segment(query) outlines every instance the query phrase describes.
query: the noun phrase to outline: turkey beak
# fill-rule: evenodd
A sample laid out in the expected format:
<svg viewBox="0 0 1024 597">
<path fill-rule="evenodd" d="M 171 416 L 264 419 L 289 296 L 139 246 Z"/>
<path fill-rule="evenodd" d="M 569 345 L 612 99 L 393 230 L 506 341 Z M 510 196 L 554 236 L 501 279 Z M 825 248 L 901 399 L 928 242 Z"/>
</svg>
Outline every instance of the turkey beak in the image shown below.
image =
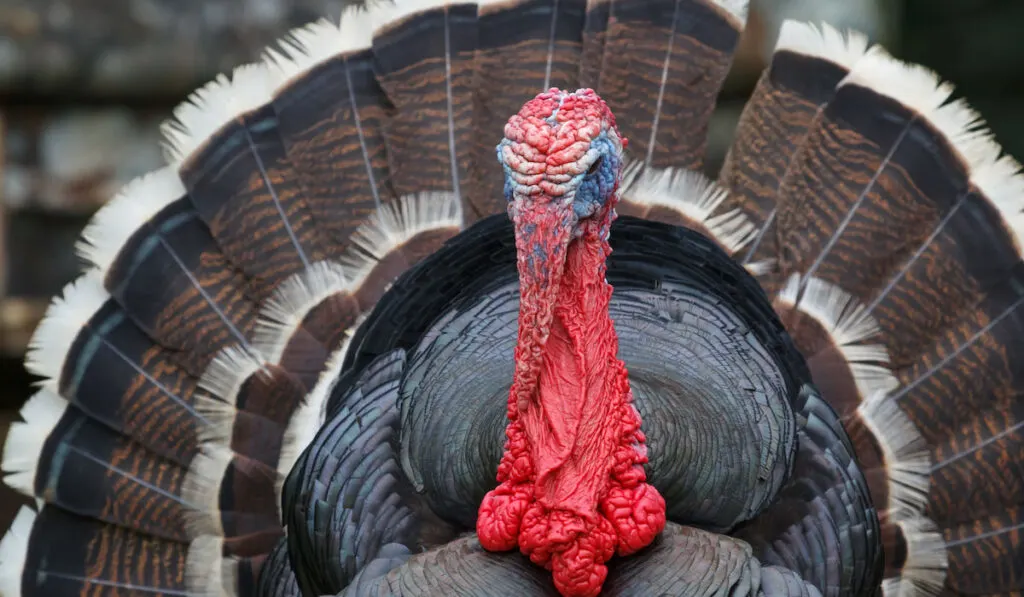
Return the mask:
<svg viewBox="0 0 1024 597">
<path fill-rule="evenodd" d="M 519 409 L 525 410 L 528 400 L 532 397 L 539 368 L 538 362 L 546 344 L 566 261 L 566 256 L 577 221 L 571 203 L 548 197 L 531 197 L 514 199 L 511 212 L 514 225 L 520 288 L 519 339 L 516 356 L 516 386 L 519 392 Z"/>
</svg>

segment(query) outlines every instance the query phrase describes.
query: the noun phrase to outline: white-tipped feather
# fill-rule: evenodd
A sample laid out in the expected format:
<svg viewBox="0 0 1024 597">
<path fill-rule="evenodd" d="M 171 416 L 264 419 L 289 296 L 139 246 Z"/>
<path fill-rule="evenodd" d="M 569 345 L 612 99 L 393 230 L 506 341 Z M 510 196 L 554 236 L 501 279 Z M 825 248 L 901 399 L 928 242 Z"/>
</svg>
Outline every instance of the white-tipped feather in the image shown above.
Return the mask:
<svg viewBox="0 0 1024 597">
<path fill-rule="evenodd" d="M 842 32 L 826 23 L 819 25 L 789 20 L 785 20 L 782 25 L 775 51 L 785 51 L 826 60 L 851 70 L 868 51 L 869 43 L 867 36 L 859 32 L 853 31 Z"/>
<path fill-rule="evenodd" d="M 219 499 L 220 487 L 228 467 L 233 459 L 233 454 L 229 448 L 213 443 L 204 443 L 193 459 L 182 485 L 182 500 L 193 508 L 186 521 L 186 531 L 190 537 L 198 537 L 206 534 L 219 536 L 223 536 L 223 530 L 220 518 Z"/>
<path fill-rule="evenodd" d="M 302 404 L 292 416 L 285 433 L 278 465 L 279 479 L 276 490 L 279 496 L 283 488 L 283 483 L 300 455 L 311 442 L 325 421 L 327 401 L 340 376 L 343 363 L 351 342 L 352 334 L 349 330 L 343 343 L 329 358 L 314 387 L 304 399 Z M 364 314 L 352 329 L 356 329 L 365 317 Z"/>
<path fill-rule="evenodd" d="M 35 497 L 35 480 L 42 451 L 43 445 L 64 414 L 68 406 L 68 402 L 58 395 L 44 388 L 30 398 L 20 410 L 20 415 L 24 422 L 16 422 L 11 425 L 5 442 L 1 468 L 5 474 L 4 481 L 9 487 L 29 497 Z"/>
<path fill-rule="evenodd" d="M 209 138 L 231 121 L 262 106 L 271 100 L 274 90 L 274 78 L 265 64 L 257 63 L 237 67 L 229 78 L 222 74 L 195 92 L 174 110 L 174 118 L 162 125 L 166 157 L 171 165 L 178 166 L 204 145 Z"/>
<path fill-rule="evenodd" d="M 978 113 L 963 100 L 948 101 L 953 91 L 953 85 L 940 79 L 936 73 L 922 66 L 903 62 L 892 57 L 878 47 L 873 47 L 855 66 L 839 86 L 858 85 L 895 100 L 904 106 L 916 112 L 943 136 L 960 156 L 969 171 L 987 165 L 998 159 L 1001 150 Z"/>
<path fill-rule="evenodd" d="M 369 14 L 364 6 L 352 5 L 345 9 L 339 23 L 323 19 L 291 31 L 279 42 L 280 50 L 268 49 L 263 57 L 270 71 L 275 89 L 279 89 L 291 81 L 332 58 L 370 48 L 373 30 Z"/>
<path fill-rule="evenodd" d="M 76 246 L 76 250 L 81 257 L 105 274 L 131 236 L 169 204 L 184 196 L 185 189 L 176 170 L 171 167 L 164 167 L 137 178 L 125 185 L 112 200 L 103 206 L 93 217 L 83 232 Z"/>
<path fill-rule="evenodd" d="M 352 285 L 358 287 L 373 267 L 389 253 L 419 234 L 427 231 L 451 228 L 460 230 L 463 225 L 463 215 L 461 203 L 457 195 L 450 192 L 425 192 L 402 197 L 379 208 L 368 221 L 359 227 L 352 236 L 353 249 L 348 250 L 342 260 Z"/>
<path fill-rule="evenodd" d="M 928 120 L 950 143 L 971 170 L 992 162 L 998 159 L 1001 149 L 980 115 L 962 98 L 942 105 L 925 116 Z"/>
<path fill-rule="evenodd" d="M 883 580 L 882 587 L 884 597 L 931 597 L 939 594 L 944 588 L 948 566 L 948 559 L 945 542 L 941 533 L 931 520 L 921 517 L 913 517 L 896 523 L 902 530 L 907 546 L 906 558 L 899 578 Z"/>
<path fill-rule="evenodd" d="M 218 445 L 229 449 L 233 435 L 237 412 L 237 407 L 233 404 L 227 403 L 220 400 L 200 395 L 194 397 L 194 406 L 197 414 L 204 418 L 208 424 L 200 428 L 198 434 L 198 440 L 204 444 Z"/>
<path fill-rule="evenodd" d="M 1021 171 L 1021 164 L 1011 156 L 1007 155 L 979 166 L 972 173 L 972 182 L 991 202 L 1000 213 L 1014 237 L 1017 247 L 1018 253 L 1024 254 L 1024 175 Z"/>
<path fill-rule="evenodd" d="M 22 506 L 6 534 L 0 542 L 0 596 L 7 597 L 21 597 L 22 580 L 26 563 L 30 537 L 37 515 L 29 506 Z"/>
<path fill-rule="evenodd" d="M 186 567 L 186 583 L 189 597 L 237 597 L 237 559 L 223 556 L 223 538 L 206 535 L 194 539 L 189 545 Z"/>
<path fill-rule="evenodd" d="M 351 292 L 355 287 L 349 280 L 342 264 L 329 261 L 323 261 L 312 264 L 305 270 L 291 276 L 280 284 L 261 310 L 254 335 L 254 346 L 270 363 L 277 363 L 280 359 L 288 341 L 311 310 L 332 295 L 342 292 Z"/>
<path fill-rule="evenodd" d="M 862 305 L 842 289 L 817 278 L 801 279 L 800 274 L 793 274 L 776 299 L 786 306 L 795 308 L 818 322 L 829 335 L 849 365 L 860 395 L 864 399 L 877 393 L 887 393 L 898 386 L 899 382 L 888 367 L 889 355 L 884 345 L 863 343 L 879 332 L 877 323 Z M 800 289 L 802 280 L 806 284 L 801 296 Z"/>
<path fill-rule="evenodd" d="M 517 4 L 521 0 L 477 0 L 478 10 L 478 15 L 482 16 L 488 14 L 499 12 Z"/>
<path fill-rule="evenodd" d="M 728 196 L 728 191 L 719 186 L 700 172 L 687 170 L 646 168 L 641 170 L 640 162 L 635 162 L 624 170 L 621 194 L 625 200 L 638 205 L 671 209 L 688 219 L 705 227 L 726 250 L 733 254 L 753 239 L 756 233 L 756 227 L 740 210 L 735 209 L 716 216 L 711 216 Z"/>
<path fill-rule="evenodd" d="M 235 404 L 241 387 L 253 374 L 263 368 L 262 363 L 248 351 L 237 345 L 225 348 L 217 354 L 207 367 L 200 378 L 198 384 L 201 389 L 229 404 Z"/>
<path fill-rule="evenodd" d="M 839 85 L 840 88 L 849 85 L 858 85 L 895 100 L 907 107 L 923 115 L 931 114 L 948 100 L 953 90 L 953 85 L 942 81 L 931 71 L 923 66 L 905 63 L 892 57 L 879 47 L 875 46 L 868 51 Z"/>
<path fill-rule="evenodd" d="M 749 263 L 745 265 L 745 269 L 754 277 L 760 277 L 765 275 L 774 270 L 778 261 L 774 259 L 765 259 L 760 261 Z"/>
<path fill-rule="evenodd" d="M 918 429 L 893 400 L 887 399 L 886 393 L 878 392 L 868 397 L 858 408 L 858 415 L 865 426 L 869 429 L 881 448 L 889 482 L 888 491 L 888 504 L 876 504 L 881 509 L 887 509 L 890 513 L 915 514 L 923 512 L 927 502 L 932 464 L 927 444 Z"/>
<path fill-rule="evenodd" d="M 110 296 L 103 287 L 102 278 L 97 270 L 90 270 L 64 288 L 61 295 L 54 298 L 44 317 L 34 333 L 29 343 L 26 359 L 26 368 L 33 374 L 44 377 L 43 386 L 59 394 L 58 384 L 62 369 L 68 353 L 79 333 Z"/>
<path fill-rule="evenodd" d="M 714 0 L 716 4 L 720 6 L 736 18 L 742 26 L 746 24 L 749 10 L 749 0 Z"/>
</svg>

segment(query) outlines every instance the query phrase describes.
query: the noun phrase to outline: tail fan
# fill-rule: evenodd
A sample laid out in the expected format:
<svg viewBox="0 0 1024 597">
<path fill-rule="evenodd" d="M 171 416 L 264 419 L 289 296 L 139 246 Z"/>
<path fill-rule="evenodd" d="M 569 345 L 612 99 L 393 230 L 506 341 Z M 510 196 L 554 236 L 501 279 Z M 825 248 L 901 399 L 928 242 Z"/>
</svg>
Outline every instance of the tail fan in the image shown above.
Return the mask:
<svg viewBox="0 0 1024 597">
<path fill-rule="evenodd" d="M 811 366 L 814 379 L 847 428 L 883 523 L 886 558 L 885 594 L 1013 595 L 1024 589 L 1020 565 L 1024 547 L 1019 539 L 1024 449 L 1021 361 L 1024 356 L 1024 285 L 1021 240 L 1024 182 L 1018 163 L 1002 153 L 976 114 L 961 100 L 948 102 L 952 88 L 922 68 L 905 65 L 852 37 L 841 45 L 835 34 L 787 25 L 772 67 L 747 111 L 721 183 L 735 195 L 719 209 L 738 208 L 759 226 L 748 259 L 773 263 L 760 279 Z M 782 65 L 795 59 L 788 32 L 801 31 L 802 64 L 811 54 L 843 68 L 807 68 L 789 73 L 789 93 L 777 90 Z M 755 148 L 767 140 L 764 160 L 756 160 Z"/>
</svg>

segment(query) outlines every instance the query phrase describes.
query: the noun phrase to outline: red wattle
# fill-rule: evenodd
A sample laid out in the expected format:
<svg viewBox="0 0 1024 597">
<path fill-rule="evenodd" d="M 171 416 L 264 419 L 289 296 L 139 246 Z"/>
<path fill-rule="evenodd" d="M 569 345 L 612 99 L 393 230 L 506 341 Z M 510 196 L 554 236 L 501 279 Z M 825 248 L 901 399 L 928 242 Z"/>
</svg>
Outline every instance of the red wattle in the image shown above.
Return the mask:
<svg viewBox="0 0 1024 597">
<path fill-rule="evenodd" d="M 517 364 L 517 371 L 536 371 L 533 396 L 522 408 L 518 374 L 510 393 L 506 448 L 498 470 L 499 487 L 487 494 L 480 507 L 477 527 L 479 539 L 485 550 L 504 551 L 517 547 L 535 563 L 551 570 L 556 588 L 564 597 L 592 597 L 599 594 L 607 574 L 605 563 L 615 554 L 629 555 L 650 544 L 665 527 L 665 502 L 655 488 L 647 483 L 643 465 L 647 463 L 645 438 L 640 429 L 641 418 L 633 405 L 626 368 L 617 358 L 617 337 L 608 310 L 612 289 L 603 279 L 607 245 L 593 236 L 571 243 L 554 301 L 553 316 L 540 361 Z M 520 348 L 531 345 L 522 337 L 531 333 L 520 320 Z M 521 313 L 541 313 L 544 305 L 521 306 Z M 533 300 L 527 288 L 521 300 Z"/>
</svg>

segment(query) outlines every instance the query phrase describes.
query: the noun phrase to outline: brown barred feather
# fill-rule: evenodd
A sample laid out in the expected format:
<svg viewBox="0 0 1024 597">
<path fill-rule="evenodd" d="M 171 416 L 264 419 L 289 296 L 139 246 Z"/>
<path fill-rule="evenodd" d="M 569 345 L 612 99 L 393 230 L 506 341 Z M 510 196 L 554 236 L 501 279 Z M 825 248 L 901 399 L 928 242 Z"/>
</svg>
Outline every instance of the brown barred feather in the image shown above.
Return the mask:
<svg viewBox="0 0 1024 597">
<path fill-rule="evenodd" d="M 48 505 L 34 519 L 26 517 L 27 509 L 18 516 L 23 525 L 30 525 L 28 539 L 47 537 L 47 541 L 38 543 L 36 548 L 27 555 L 25 565 L 40 572 L 37 584 L 26 583 L 18 588 L 20 594 L 59 595 L 81 595 L 91 597 L 132 597 L 138 594 L 133 587 L 147 587 L 147 595 L 166 597 L 186 594 L 189 589 L 188 574 L 190 555 L 188 544 L 163 540 L 73 515 Z M 216 566 L 220 556 L 215 550 L 206 549 L 204 555 L 212 559 L 208 566 Z"/>
<path fill-rule="evenodd" d="M 743 264 L 751 262 L 753 253 L 775 254 L 775 235 L 765 233 L 775 218 L 778 189 L 789 169 L 793 155 L 802 146 L 817 114 L 832 97 L 838 84 L 867 49 L 867 40 L 855 33 L 843 39 L 842 34 L 826 25 L 819 36 L 815 30 L 802 24 L 787 21 L 780 35 L 780 42 L 768 68 L 763 73 L 741 115 L 733 142 L 727 154 L 718 178 L 720 184 L 729 191 L 728 199 L 719 207 L 718 214 L 738 208 L 757 226 L 759 233 L 742 255 Z M 761 280 L 771 290 L 777 289 L 778 279 L 772 287 L 772 279 Z M 833 45 L 822 44 L 825 39 L 834 40 Z"/>
<path fill-rule="evenodd" d="M 444 4 L 410 15 L 402 12 L 419 6 L 411 2 L 407 10 L 396 7 L 394 14 L 381 10 L 379 18 L 386 21 L 375 31 L 373 42 L 374 72 L 394 111 L 387 120 L 385 135 L 389 153 L 391 182 L 398 196 L 421 192 L 453 192 L 459 197 L 466 214 L 485 215 L 470 184 L 469 172 L 472 155 L 472 138 L 475 56 L 478 39 L 477 5 L 473 4 Z"/>
<path fill-rule="evenodd" d="M 949 580 L 941 595 L 946 596 L 979 595 L 994 595 L 1017 596 L 1024 593 L 1024 569 L 1022 565 L 1020 537 L 1024 524 L 1024 508 L 1019 504 L 990 516 L 982 516 L 969 523 L 953 525 L 943 530 L 943 536 L 949 556 Z"/>
<path fill-rule="evenodd" d="M 103 285 L 134 323 L 154 341 L 175 355 L 174 359 L 192 375 L 200 377 L 218 352 L 232 345 L 246 344 L 256 322 L 257 304 L 250 294 L 248 280 L 227 258 L 193 207 L 179 178 L 172 168 L 164 168 L 130 185 L 98 214 L 85 232 L 79 251 L 103 278 Z"/>
<path fill-rule="evenodd" d="M 267 63 L 280 82 L 272 101 L 282 143 L 302 187 L 313 219 L 329 240 L 325 249 L 331 259 L 339 259 L 350 244 L 352 234 L 382 206 L 396 197 L 388 171 L 388 156 L 385 144 L 384 127 L 392 108 L 374 74 L 370 41 L 372 32 L 362 8 L 350 8 L 340 26 L 322 20 L 294 32 L 283 45 L 288 56 L 272 50 Z"/>
<path fill-rule="evenodd" d="M 708 125 L 718 92 L 731 66 L 733 54 L 745 22 L 745 7 L 740 14 L 729 13 L 721 4 L 707 0 L 615 0 L 590 10 L 610 10 L 611 15 L 604 33 L 601 69 L 596 90 L 612 109 L 622 134 L 629 140 L 629 153 L 645 165 L 661 168 L 672 167 L 699 170 L 703 162 Z"/>
<path fill-rule="evenodd" d="M 82 317 L 77 321 L 60 317 L 57 306 L 50 309 L 52 318 L 37 331 L 35 345 L 30 352 L 28 366 L 33 373 L 49 378 L 46 387 L 64 398 L 94 419 L 142 443 L 158 454 L 187 466 L 198 451 L 206 420 L 195 410 L 200 378 L 190 375 L 177 361 L 177 354 L 155 344 L 125 316 L 124 311 L 104 294 L 98 276 L 87 276 L 66 291 L 64 300 L 82 310 Z M 68 349 L 63 353 L 57 352 L 59 345 L 52 341 L 45 341 L 48 337 L 64 339 Z M 96 307 L 90 309 L 90 298 Z"/>
<path fill-rule="evenodd" d="M 270 107 L 249 114 L 221 130 L 207 141 L 206 149 L 189 157 L 180 167 L 179 171 L 196 209 L 226 256 L 248 275 L 256 300 L 263 300 L 282 280 L 327 257 L 326 240 L 313 220 L 301 184 L 287 158 L 274 129 L 262 132 L 275 117 Z"/>
</svg>

